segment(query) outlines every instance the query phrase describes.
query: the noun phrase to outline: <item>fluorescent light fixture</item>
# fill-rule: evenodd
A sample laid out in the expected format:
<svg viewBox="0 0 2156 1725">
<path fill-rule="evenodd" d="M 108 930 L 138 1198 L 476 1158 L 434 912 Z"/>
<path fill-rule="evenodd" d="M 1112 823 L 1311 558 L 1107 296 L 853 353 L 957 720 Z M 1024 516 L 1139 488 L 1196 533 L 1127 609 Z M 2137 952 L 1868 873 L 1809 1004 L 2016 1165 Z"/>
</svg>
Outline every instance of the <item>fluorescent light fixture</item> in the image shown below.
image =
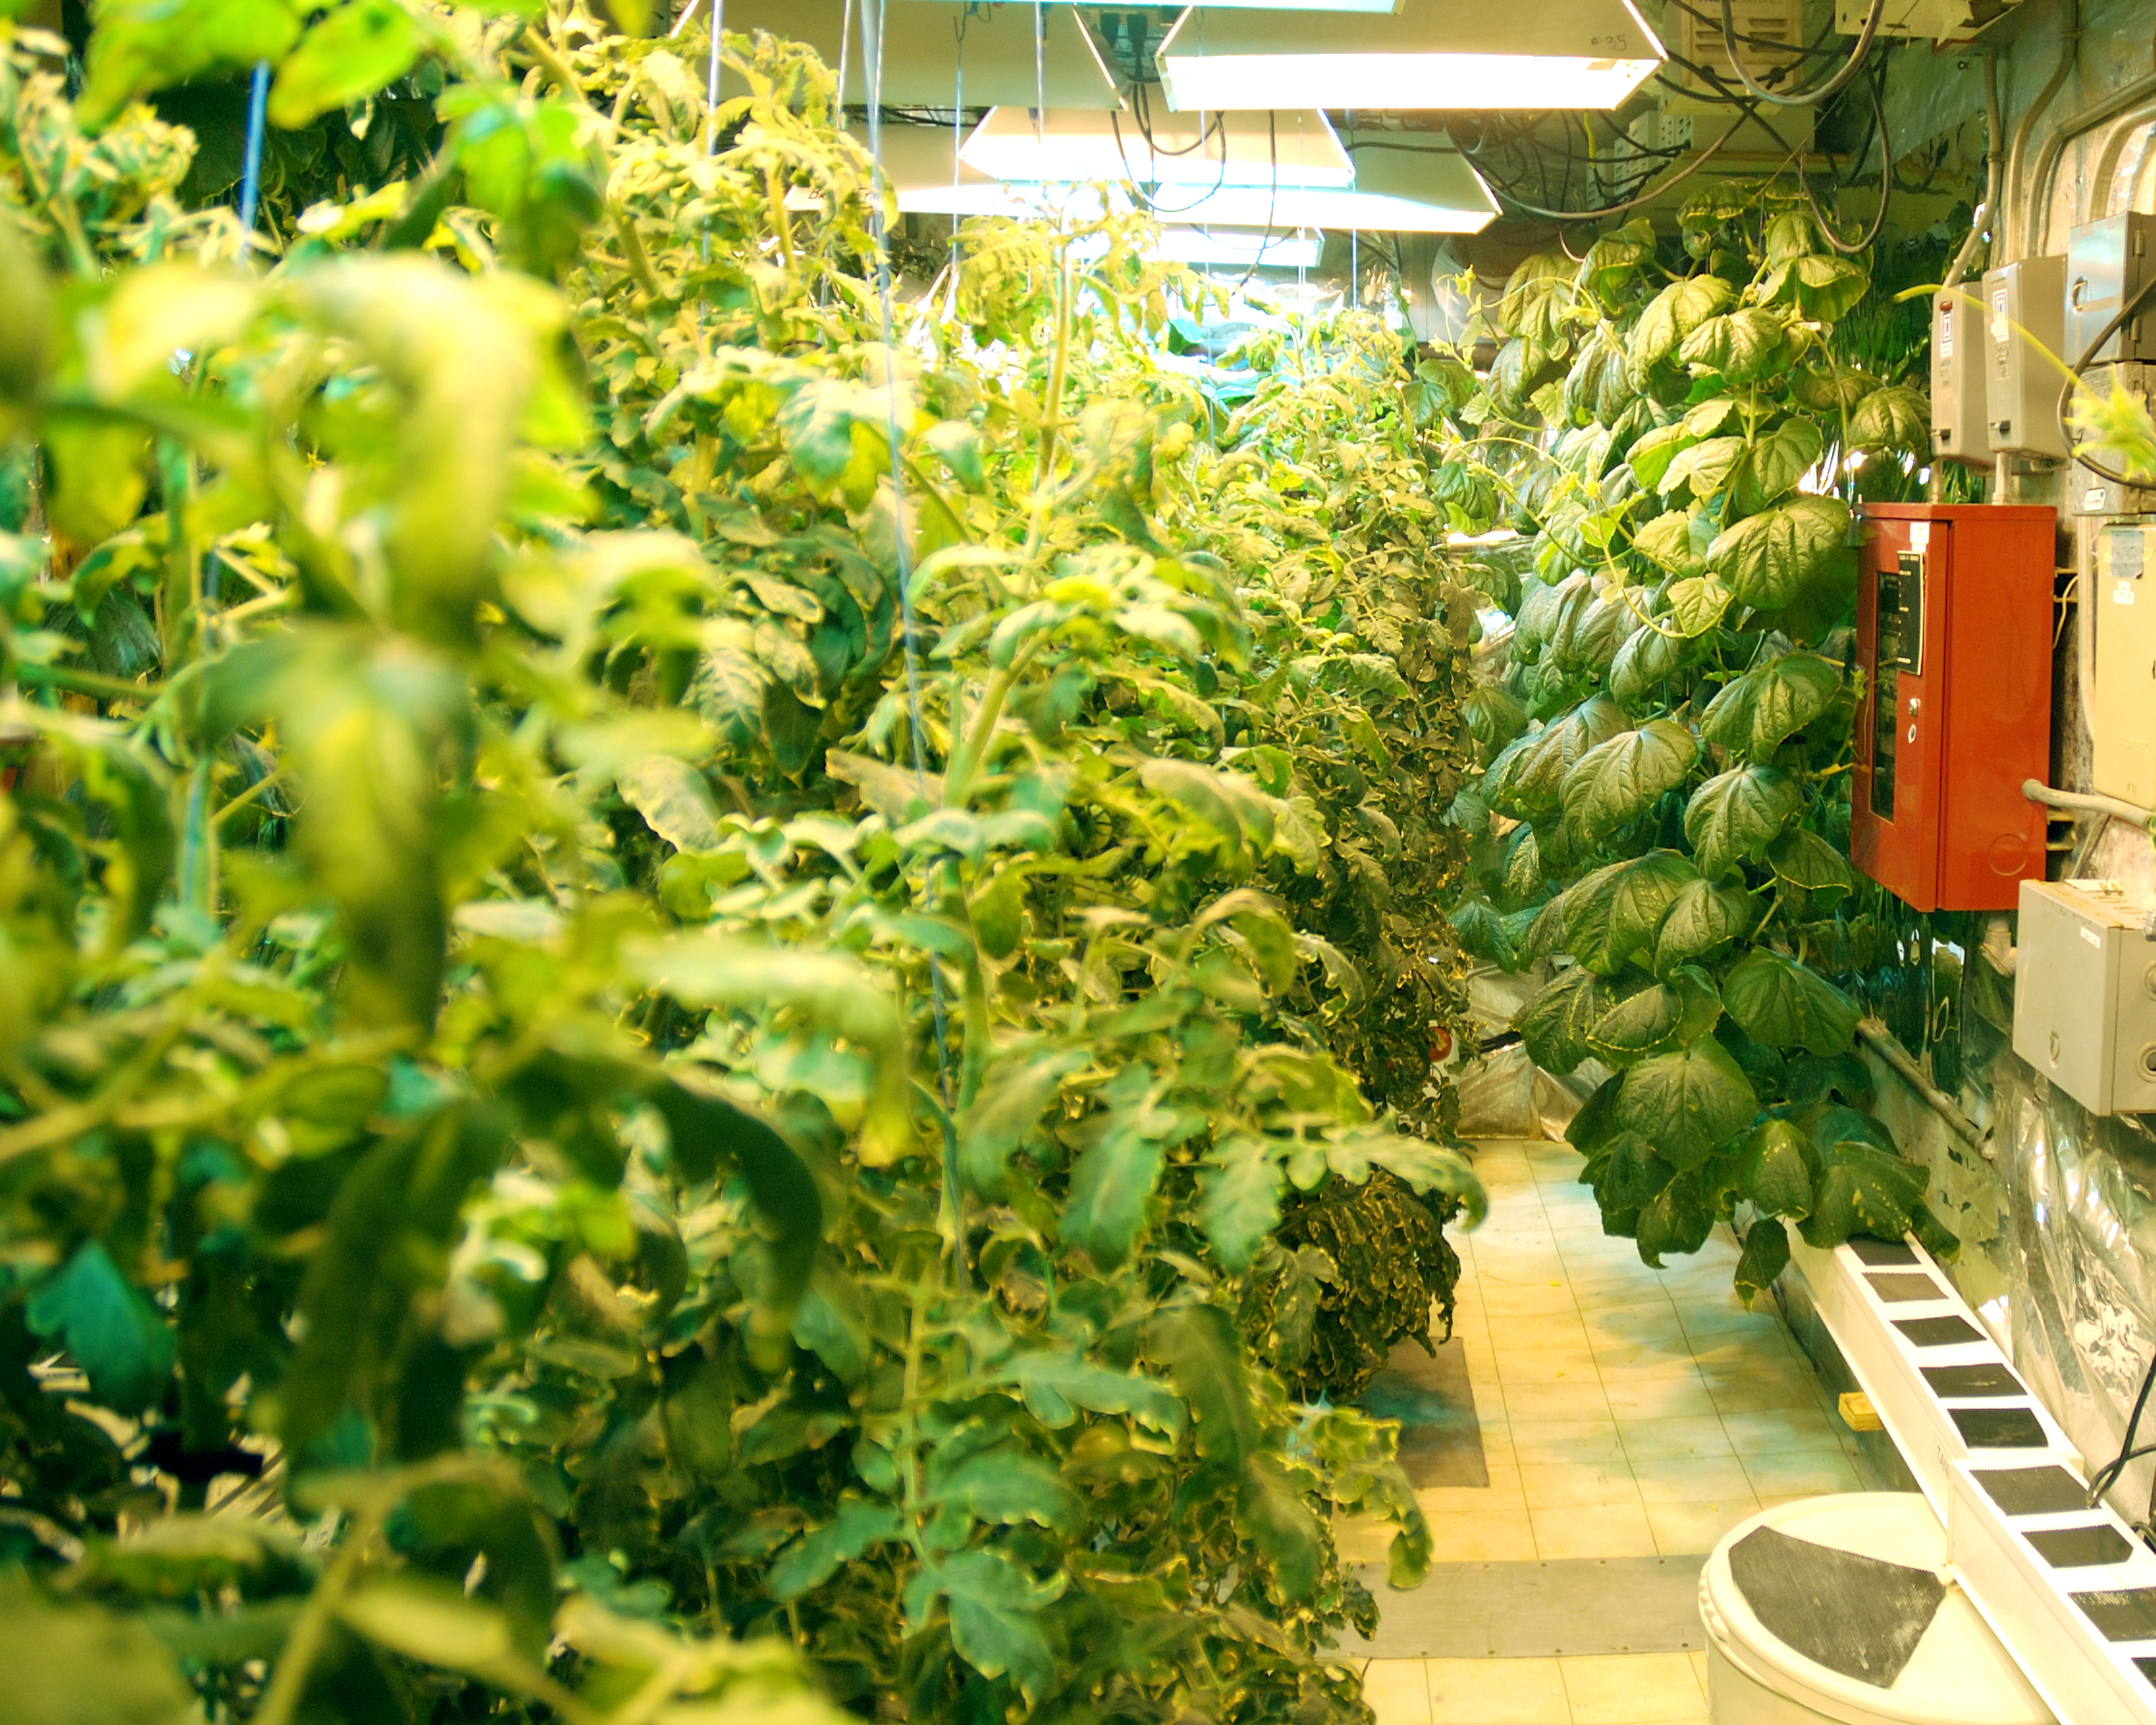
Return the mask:
<svg viewBox="0 0 2156 1725">
<path fill-rule="evenodd" d="M 1476 4 L 1469 0 L 1404 0 L 1393 14 L 1193 9 L 1171 31 L 1156 56 L 1170 107 L 1183 110 L 1312 105 L 1324 108 L 1478 110 L 1613 109 L 1623 102 L 1663 62 L 1664 49 L 1629 0 L 1512 0 L 1512 3 Z"/>
<path fill-rule="evenodd" d="M 1465 157 L 1441 146 L 1442 134 L 1418 134 L 1430 141 L 1414 153 L 1364 148 L 1355 152 L 1357 178 L 1353 189 L 1293 187 L 1226 187 L 1178 209 L 1164 196 L 1156 202 L 1155 214 L 1163 224 L 1368 230 L 1376 232 L 1476 234 L 1499 213 L 1495 198 Z"/>
<path fill-rule="evenodd" d="M 1150 142 L 1134 116 L 1095 110 L 1050 110 L 1037 131 L 1031 111 L 1015 105 L 993 108 L 968 138 L 959 153 L 963 162 L 999 180 L 1032 182 L 1132 181 L 1141 184 L 1203 187 L 1281 184 L 1344 187 L 1353 183 L 1356 169 L 1322 111 L 1313 109 L 1276 113 L 1163 114 L 1152 121 Z"/>
<path fill-rule="evenodd" d="M 1183 227 L 1164 227 L 1151 255 L 1156 259 L 1197 265 L 1224 265 L 1237 268 L 1315 268 L 1320 264 L 1323 244 L 1322 236 L 1310 230 L 1276 231 Z"/>
<path fill-rule="evenodd" d="M 1091 35 L 1070 5 L 1045 6 L 1042 11 L 1043 39 L 1037 60 L 1033 7 L 1009 3 L 972 8 L 941 0 L 885 7 L 880 95 L 885 106 L 951 109 L 959 98 L 963 29 L 963 100 L 968 107 L 1002 104 L 1033 107 L 1045 96 L 1049 108 L 1108 110 L 1120 106 L 1116 78 L 1111 77 Z M 844 100 L 856 107 L 868 101 L 858 11 L 843 0 L 726 0 L 725 28 L 743 33 L 757 28 L 809 44 L 831 68 L 847 67 Z M 746 85 L 730 68 L 722 72 L 721 97 L 746 95 Z"/>
<path fill-rule="evenodd" d="M 1090 184 L 1005 184 L 965 162 L 957 152 L 952 129 L 947 126 L 921 126 L 886 121 L 881 129 L 882 169 L 904 213 L 964 217 L 999 215 L 1022 218 L 1053 217 L 1069 204 L 1075 218 L 1090 221 L 1101 213 L 1099 189 Z M 858 124 L 848 128 L 856 141 L 866 145 L 865 131 Z M 1115 207 L 1127 208 L 1127 199 L 1111 194 Z"/>
</svg>

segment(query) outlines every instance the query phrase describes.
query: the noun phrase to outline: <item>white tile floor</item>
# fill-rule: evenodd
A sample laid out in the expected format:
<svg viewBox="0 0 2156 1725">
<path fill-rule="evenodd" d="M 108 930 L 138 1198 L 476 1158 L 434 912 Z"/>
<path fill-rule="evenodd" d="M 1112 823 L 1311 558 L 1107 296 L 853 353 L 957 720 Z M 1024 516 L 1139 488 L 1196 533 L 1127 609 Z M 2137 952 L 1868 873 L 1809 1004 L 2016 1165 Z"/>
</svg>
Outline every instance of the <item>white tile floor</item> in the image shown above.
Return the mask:
<svg viewBox="0 0 2156 1725">
<path fill-rule="evenodd" d="M 1704 1554 L 1737 1522 L 1777 1502 L 1861 1487 L 1854 1440 L 1834 1416 L 1832 1403 L 1766 1301 L 1747 1313 L 1730 1285 L 1738 1247 L 1724 1231 L 1700 1252 L 1657 1271 L 1642 1264 L 1632 1241 L 1604 1236 L 1593 1194 L 1575 1180 L 1583 1159 L 1566 1144 L 1535 1142 L 1478 1145 L 1476 1165 L 1491 1194 L 1490 1218 L 1480 1230 L 1455 1238 L 1464 1264 L 1456 1318 L 1488 1463 L 1489 1486 L 1423 1491 L 1438 1563 Z M 1707 1717 L 1704 1655 L 1676 1654 L 1540 1659 L 1372 1661 L 1366 1691 L 1380 1725 L 1659 1725 Z M 1352 1524 L 1341 1530 L 1344 1557 L 1381 1558 L 1383 1533 Z"/>
</svg>

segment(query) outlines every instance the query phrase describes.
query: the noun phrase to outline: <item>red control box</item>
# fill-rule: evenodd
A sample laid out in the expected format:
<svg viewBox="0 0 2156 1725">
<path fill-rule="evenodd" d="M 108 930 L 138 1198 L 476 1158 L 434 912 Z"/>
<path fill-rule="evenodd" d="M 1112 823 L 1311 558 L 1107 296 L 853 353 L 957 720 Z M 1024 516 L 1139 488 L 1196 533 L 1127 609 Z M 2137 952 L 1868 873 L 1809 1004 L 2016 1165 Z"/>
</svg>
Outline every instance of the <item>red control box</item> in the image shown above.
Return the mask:
<svg viewBox="0 0 2156 1725">
<path fill-rule="evenodd" d="M 2046 809 L 2022 795 L 2023 782 L 2049 774 L 2056 515 L 2050 506 L 1879 504 L 1864 506 L 1857 616 L 1857 692 L 1851 852 L 1856 866 L 1917 910 L 2013 910 L 2021 880 L 2045 875 Z"/>
</svg>

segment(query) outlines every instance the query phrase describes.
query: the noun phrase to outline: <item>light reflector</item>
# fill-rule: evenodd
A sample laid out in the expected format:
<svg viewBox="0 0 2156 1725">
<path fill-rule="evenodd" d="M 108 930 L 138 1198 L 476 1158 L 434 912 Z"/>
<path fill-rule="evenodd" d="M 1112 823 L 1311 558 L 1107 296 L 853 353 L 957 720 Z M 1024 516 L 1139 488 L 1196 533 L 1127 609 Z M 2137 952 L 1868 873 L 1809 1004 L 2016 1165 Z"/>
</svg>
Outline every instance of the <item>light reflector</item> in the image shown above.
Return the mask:
<svg viewBox="0 0 2156 1725">
<path fill-rule="evenodd" d="M 1162 259 L 1197 265 L 1223 265 L 1238 268 L 1316 268 L 1322 261 L 1322 236 L 1306 229 L 1286 232 L 1174 226 L 1164 227 L 1152 255 Z"/>
<path fill-rule="evenodd" d="M 1325 108 L 1484 110 L 1611 109 L 1621 104 L 1666 58 L 1661 45 L 1628 0 L 1528 0 L 1528 4 L 1471 4 L 1460 0 L 1404 0 L 1395 14 L 1192 10 L 1172 30 L 1156 56 L 1169 105 L 1176 110 L 1314 105 Z"/>
<path fill-rule="evenodd" d="M 966 141 L 959 154 L 966 165 L 1003 181 L 1045 182 L 1132 181 L 1142 184 L 1199 187 L 1283 185 L 1344 187 L 1354 183 L 1355 168 L 1322 112 L 1312 108 L 1281 112 L 1167 113 L 1152 118 L 1148 139 L 1133 115 L 1081 110 L 1049 110 L 1038 131 L 1029 110 L 1016 105 L 993 108 Z"/>
<path fill-rule="evenodd" d="M 1378 232 L 1471 234 L 1478 232 L 1499 213 L 1496 200 L 1466 158 L 1443 146 L 1443 134 L 1426 134 L 1416 153 L 1365 149 L 1356 151 L 1357 178 L 1353 189 L 1294 187 L 1227 187 L 1177 209 L 1163 197 L 1155 206 L 1155 214 L 1163 224 L 1359 229 Z"/>
</svg>

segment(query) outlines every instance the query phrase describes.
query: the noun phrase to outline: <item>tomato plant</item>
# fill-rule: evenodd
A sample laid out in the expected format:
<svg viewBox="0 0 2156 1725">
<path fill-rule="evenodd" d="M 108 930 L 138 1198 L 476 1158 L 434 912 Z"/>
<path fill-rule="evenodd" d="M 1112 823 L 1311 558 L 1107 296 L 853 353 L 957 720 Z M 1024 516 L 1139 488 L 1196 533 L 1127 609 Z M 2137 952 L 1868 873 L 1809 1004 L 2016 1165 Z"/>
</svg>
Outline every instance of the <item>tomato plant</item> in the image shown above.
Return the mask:
<svg viewBox="0 0 2156 1725">
<path fill-rule="evenodd" d="M 969 228 L 959 269 L 916 305 L 891 304 L 878 183 L 813 57 L 766 38 L 725 44 L 748 94 L 706 112 L 697 43 L 622 37 L 584 12 L 196 1 L 99 12 L 74 104 L 58 40 L 0 23 L 0 381 L 10 796 L 0 800 L 0 1547 L 27 1718 L 600 1719 L 1367 1717 L 1353 1671 L 1319 1656 L 1376 1606 L 1333 1549 L 1336 1514 L 1389 1519 L 1392 1580 L 1411 1584 L 1432 1555 L 1389 1426 L 1300 1393 L 1353 1386 L 1457 1275 L 1438 1223 L 1481 1208 L 1428 1049 L 1458 1015 L 1460 962 L 1444 918 L 1465 848 L 1438 817 L 1460 787 L 1468 615 L 1423 478 L 1433 418 L 1390 336 L 1359 315 L 1296 331 L 1231 417 L 1165 357 L 1165 327 L 1199 293 L 1129 218 Z M 191 175 L 202 141 L 139 99 L 262 58 L 285 155 L 263 260 Z M 392 90 L 434 109 L 382 159 L 291 141 Z M 1342 1301 L 1382 1281 L 1384 1332 L 1340 1347 Z"/>
</svg>

